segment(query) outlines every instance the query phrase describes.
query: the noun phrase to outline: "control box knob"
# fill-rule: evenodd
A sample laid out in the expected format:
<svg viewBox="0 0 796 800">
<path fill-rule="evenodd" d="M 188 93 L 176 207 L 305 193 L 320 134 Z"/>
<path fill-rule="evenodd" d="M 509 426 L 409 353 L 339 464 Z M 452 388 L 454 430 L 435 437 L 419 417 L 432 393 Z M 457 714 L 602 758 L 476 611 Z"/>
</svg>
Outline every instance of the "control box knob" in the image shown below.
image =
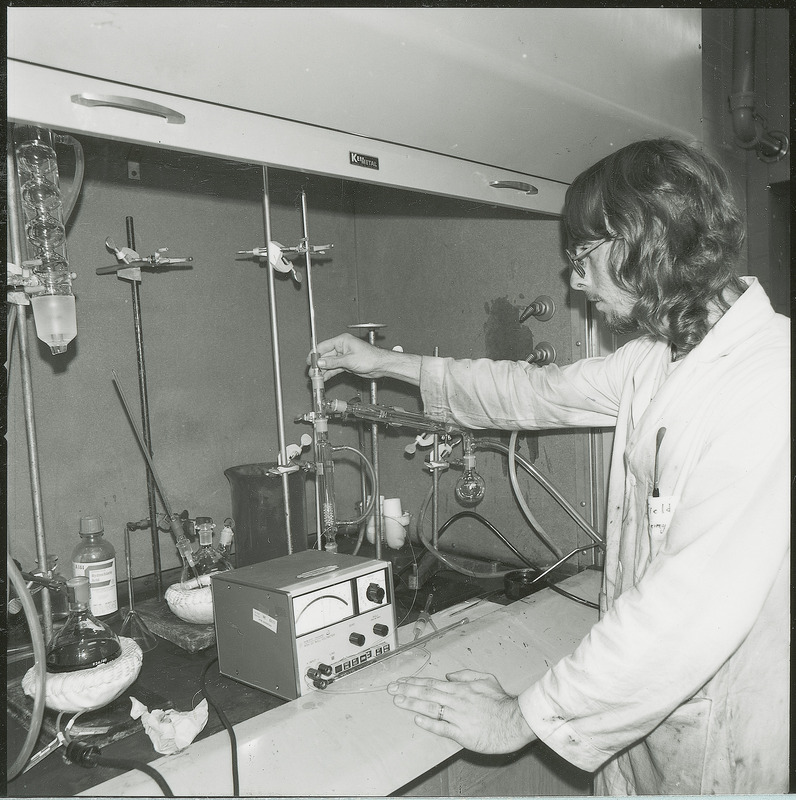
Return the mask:
<svg viewBox="0 0 796 800">
<path fill-rule="evenodd" d="M 365 637 L 363 634 L 354 632 L 349 635 L 349 641 L 356 646 L 361 647 L 365 642 Z"/>
<path fill-rule="evenodd" d="M 381 586 L 375 583 L 371 583 L 366 590 L 366 597 L 369 601 L 381 604 L 385 596 L 385 589 Z"/>
<path fill-rule="evenodd" d="M 378 623 L 373 626 L 373 631 L 376 635 L 381 636 L 385 636 L 388 634 L 389 630 L 388 626 L 382 623 Z"/>
</svg>

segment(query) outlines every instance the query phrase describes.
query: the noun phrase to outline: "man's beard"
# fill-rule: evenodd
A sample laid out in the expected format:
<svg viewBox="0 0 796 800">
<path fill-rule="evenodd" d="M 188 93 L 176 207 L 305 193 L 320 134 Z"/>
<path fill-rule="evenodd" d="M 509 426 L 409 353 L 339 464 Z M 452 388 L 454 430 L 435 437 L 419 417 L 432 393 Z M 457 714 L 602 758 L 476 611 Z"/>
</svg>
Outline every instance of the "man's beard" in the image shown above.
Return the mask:
<svg viewBox="0 0 796 800">
<path fill-rule="evenodd" d="M 636 332 L 641 329 L 638 322 L 634 317 L 627 315 L 621 315 L 613 313 L 602 314 L 605 326 L 611 333 L 618 335 L 623 335 Z"/>
</svg>

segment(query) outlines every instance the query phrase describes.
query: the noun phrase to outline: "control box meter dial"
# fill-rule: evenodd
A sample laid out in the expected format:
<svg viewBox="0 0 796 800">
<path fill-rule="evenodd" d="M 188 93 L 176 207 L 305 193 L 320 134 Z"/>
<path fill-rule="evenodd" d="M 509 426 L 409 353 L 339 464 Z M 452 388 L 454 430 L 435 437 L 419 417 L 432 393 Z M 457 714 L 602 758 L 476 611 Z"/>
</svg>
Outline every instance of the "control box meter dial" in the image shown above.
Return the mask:
<svg viewBox="0 0 796 800">
<path fill-rule="evenodd" d="M 356 611 L 354 604 L 351 583 L 347 581 L 336 585 L 332 585 L 294 598 L 293 606 L 296 636 L 301 636 L 345 620 L 355 615 Z"/>
</svg>

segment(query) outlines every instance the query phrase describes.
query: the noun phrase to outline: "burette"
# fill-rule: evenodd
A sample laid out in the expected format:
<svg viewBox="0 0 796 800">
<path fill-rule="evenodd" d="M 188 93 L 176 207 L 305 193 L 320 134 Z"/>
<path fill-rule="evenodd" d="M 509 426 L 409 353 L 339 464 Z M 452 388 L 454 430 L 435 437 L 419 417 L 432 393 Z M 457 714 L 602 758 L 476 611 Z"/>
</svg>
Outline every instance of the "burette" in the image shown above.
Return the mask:
<svg viewBox="0 0 796 800">
<path fill-rule="evenodd" d="M 305 259 L 311 343 L 309 376 L 311 381 L 312 401 L 313 451 L 316 475 L 315 487 L 316 515 L 318 522 L 318 535 L 323 537 L 325 550 L 337 551 L 336 539 L 337 523 L 334 493 L 334 476 L 333 449 L 329 440 L 324 380 L 318 365 L 317 335 L 312 278 L 311 247 L 309 243 L 308 220 L 306 192 L 302 189 L 301 194 L 301 203 L 303 239 L 301 248 L 304 252 Z"/>
</svg>

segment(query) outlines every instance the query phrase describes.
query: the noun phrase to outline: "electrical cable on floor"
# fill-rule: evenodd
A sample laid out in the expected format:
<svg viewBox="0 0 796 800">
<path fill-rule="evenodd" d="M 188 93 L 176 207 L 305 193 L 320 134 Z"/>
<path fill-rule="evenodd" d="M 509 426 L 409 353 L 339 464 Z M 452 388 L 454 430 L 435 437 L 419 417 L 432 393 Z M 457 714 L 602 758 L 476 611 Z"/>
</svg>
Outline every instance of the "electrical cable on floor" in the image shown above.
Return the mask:
<svg viewBox="0 0 796 800">
<path fill-rule="evenodd" d="M 64 758 L 69 763 L 86 768 L 91 768 L 97 766 L 104 766 L 127 771 L 134 769 L 140 770 L 149 776 L 157 783 L 164 796 L 169 797 L 175 796 L 165 778 L 155 769 L 148 764 L 136 760 L 102 756 L 99 748 L 79 741 L 71 741 L 66 745 Z"/>
<path fill-rule="evenodd" d="M 219 661 L 217 656 L 207 662 L 201 673 L 200 680 L 201 689 L 205 696 L 209 704 L 214 710 L 229 734 L 231 750 L 232 765 L 233 797 L 240 797 L 239 786 L 239 773 L 236 736 L 233 727 L 223 711 L 213 700 L 207 690 L 206 683 L 206 675 L 211 665 Z"/>
</svg>

